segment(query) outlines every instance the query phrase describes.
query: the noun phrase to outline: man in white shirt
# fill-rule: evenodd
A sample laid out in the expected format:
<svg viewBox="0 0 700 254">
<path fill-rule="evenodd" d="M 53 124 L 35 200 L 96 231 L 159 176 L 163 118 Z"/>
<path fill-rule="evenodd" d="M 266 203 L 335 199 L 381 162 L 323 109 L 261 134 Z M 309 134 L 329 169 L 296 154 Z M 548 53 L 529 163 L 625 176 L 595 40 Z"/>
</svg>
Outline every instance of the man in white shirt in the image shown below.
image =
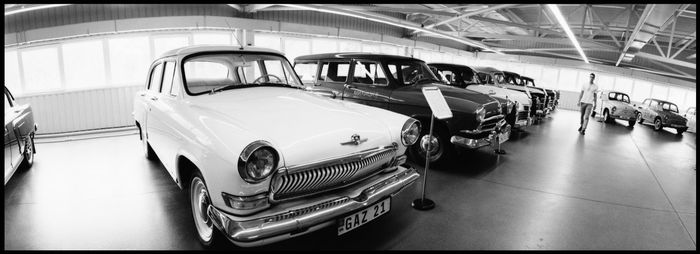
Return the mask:
<svg viewBox="0 0 700 254">
<path fill-rule="evenodd" d="M 581 117 L 580 126 L 578 130 L 582 135 L 585 135 L 585 131 L 588 123 L 592 108 L 594 108 L 596 103 L 597 99 L 598 86 L 594 83 L 595 75 L 594 73 L 590 73 L 590 82 L 585 84 L 581 88 L 581 92 L 578 101 L 577 106 L 580 106 L 581 110 Z"/>
</svg>

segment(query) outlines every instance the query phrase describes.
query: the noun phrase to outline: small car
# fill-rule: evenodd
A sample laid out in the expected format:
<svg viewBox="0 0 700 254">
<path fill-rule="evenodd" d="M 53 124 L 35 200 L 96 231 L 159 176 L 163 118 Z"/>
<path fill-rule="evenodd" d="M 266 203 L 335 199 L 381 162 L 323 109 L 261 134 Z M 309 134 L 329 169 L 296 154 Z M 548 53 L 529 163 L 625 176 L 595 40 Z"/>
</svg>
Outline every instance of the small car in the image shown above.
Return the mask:
<svg viewBox="0 0 700 254">
<path fill-rule="evenodd" d="M 557 94 L 554 90 L 540 87 L 536 87 L 534 79 L 525 76 L 521 76 L 522 81 L 528 88 L 533 89 L 538 89 L 546 93 L 545 110 L 545 114 L 549 114 L 554 110 L 557 103 L 556 101 L 557 99 Z"/>
<path fill-rule="evenodd" d="M 487 95 L 442 84 L 423 61 L 415 58 L 383 54 L 359 53 L 328 53 L 300 56 L 295 59 L 295 69 L 312 70 L 310 75 L 314 77 L 305 84 L 315 90 L 324 90 L 337 99 L 350 101 L 390 110 L 419 120 L 424 128 L 420 140 L 408 150 L 413 160 L 422 163 L 427 156 L 430 162 L 443 163 L 457 156 L 456 146 L 471 149 L 476 149 L 490 145 L 494 148 L 508 139 L 511 126 L 505 121 L 500 103 Z M 444 120 L 436 120 L 433 135 L 428 135 L 432 115 L 431 110 L 422 92 L 423 87 L 438 87 L 452 111 L 453 118 Z M 432 143 L 428 152 L 428 142 Z"/>
<path fill-rule="evenodd" d="M 503 88 L 497 86 L 492 84 L 483 84 L 474 70 L 467 66 L 454 64 L 438 63 L 429 63 L 428 65 L 438 78 L 439 78 L 448 85 L 467 89 L 472 91 L 484 93 L 498 100 L 504 108 L 503 113 L 506 117 L 506 121 L 514 128 L 522 128 L 531 125 L 531 119 L 527 110 L 530 107 L 531 103 L 527 95 L 521 92 Z"/>
<path fill-rule="evenodd" d="M 629 96 L 625 93 L 617 91 L 602 90 L 598 92 L 596 106 L 597 107 L 592 110 L 602 117 L 605 123 L 613 123 L 615 118 L 628 121 L 628 126 L 633 127 L 636 123 L 638 111 L 630 102 Z"/>
<path fill-rule="evenodd" d="M 688 129 L 687 131 L 690 132 L 695 133 L 696 131 L 696 107 L 689 107 L 684 115 L 688 121 L 687 123 Z"/>
<path fill-rule="evenodd" d="M 390 211 L 392 207 L 392 197 L 413 183 L 419 176 L 415 169 L 406 166 L 406 148 L 417 141 L 422 127 L 418 121 L 410 117 L 374 107 L 331 99 L 306 91 L 291 65 L 281 52 L 263 48 L 207 45 L 180 48 L 166 52 L 151 64 L 146 84 L 135 96 L 133 116 L 140 135 L 144 156 L 149 159 L 158 158 L 179 187 L 187 191 L 198 239 L 204 246 L 212 246 L 223 238 L 243 247 L 263 245 L 305 234 L 329 226 L 337 227 L 339 235 L 347 233 Z"/>
<path fill-rule="evenodd" d="M 669 127 L 677 129 L 677 134 L 680 135 L 688 129 L 687 123 L 687 119 L 680 115 L 677 105 L 671 102 L 663 100 L 651 98 L 647 98 L 638 106 L 637 121 L 640 123 L 652 123 L 655 131 L 659 131 L 664 127 Z"/>
<path fill-rule="evenodd" d="M 509 89 L 521 90 L 522 89 L 528 89 L 529 92 L 534 100 L 533 105 L 537 105 L 535 106 L 536 112 L 535 110 L 536 121 L 540 121 L 547 113 L 547 109 L 546 105 L 547 99 L 547 94 L 541 89 L 529 86 L 526 85 L 524 81 L 518 73 L 511 72 L 507 71 L 503 71 L 505 81 Z"/>
<path fill-rule="evenodd" d="M 10 91 L 5 86 L 4 90 L 5 124 L 4 155 L 4 180 L 6 185 L 12 176 L 18 169 L 27 170 L 31 168 L 33 164 L 34 155 L 36 152 L 34 141 L 35 134 L 38 129 L 38 127 L 34 120 L 32 108 L 29 104 L 18 105 Z"/>
</svg>

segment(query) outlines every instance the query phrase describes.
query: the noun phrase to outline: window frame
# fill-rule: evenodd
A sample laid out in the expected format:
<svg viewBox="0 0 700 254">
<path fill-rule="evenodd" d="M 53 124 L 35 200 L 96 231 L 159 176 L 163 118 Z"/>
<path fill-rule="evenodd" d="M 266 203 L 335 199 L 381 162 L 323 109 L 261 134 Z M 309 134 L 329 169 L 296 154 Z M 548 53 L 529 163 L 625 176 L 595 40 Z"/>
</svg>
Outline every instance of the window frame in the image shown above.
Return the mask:
<svg viewBox="0 0 700 254">
<path fill-rule="evenodd" d="M 147 90 L 149 91 L 153 91 L 151 88 L 154 71 L 162 64 L 163 64 L 163 60 L 157 60 L 151 66 L 149 73 L 147 85 Z M 160 71 L 160 85 L 158 89 L 157 93 L 160 93 L 162 89 L 162 81 L 164 68 L 161 68 Z"/>
<path fill-rule="evenodd" d="M 349 80 L 353 84 L 368 86 L 385 87 L 389 87 L 391 83 L 389 79 L 383 63 L 380 61 L 368 59 L 364 59 L 358 58 L 360 59 L 352 59 L 351 63 L 352 69 L 349 74 L 353 73 L 352 80 L 350 79 L 350 75 L 347 76 L 346 80 Z M 372 84 L 363 83 L 354 81 L 355 77 L 355 68 L 357 64 L 365 64 L 367 63 L 376 65 L 375 76 L 377 73 L 376 71 L 380 69 L 383 73 L 385 77 L 383 78 L 386 80 L 386 84 L 381 84 L 375 83 L 375 80 L 372 81 Z"/>
<path fill-rule="evenodd" d="M 320 59 L 318 65 L 317 80 L 321 82 L 330 83 L 338 83 L 347 84 L 349 81 L 350 73 L 354 74 L 353 61 L 355 59 Z M 323 80 L 320 80 L 321 74 L 323 69 L 323 65 L 325 64 L 329 64 L 330 63 L 341 63 L 348 64 L 348 73 L 346 73 L 344 81 L 327 81 L 326 79 L 328 75 L 327 73 Z M 338 74 L 336 70 L 336 75 Z"/>
</svg>

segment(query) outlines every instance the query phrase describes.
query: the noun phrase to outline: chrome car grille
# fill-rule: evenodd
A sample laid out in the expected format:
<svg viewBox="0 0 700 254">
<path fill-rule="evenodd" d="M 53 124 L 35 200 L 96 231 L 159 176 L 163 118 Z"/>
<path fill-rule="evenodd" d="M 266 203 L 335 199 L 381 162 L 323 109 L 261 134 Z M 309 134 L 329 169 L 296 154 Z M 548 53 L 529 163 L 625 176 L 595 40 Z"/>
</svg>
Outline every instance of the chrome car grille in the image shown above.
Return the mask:
<svg viewBox="0 0 700 254">
<path fill-rule="evenodd" d="M 295 167 L 285 172 L 279 173 L 274 176 L 272 180 L 272 192 L 271 199 L 276 201 L 310 195 L 335 189 L 348 185 L 377 173 L 382 166 L 392 161 L 395 156 L 395 148 L 391 148 L 377 149 L 343 158 L 330 160 L 325 163 L 314 163 L 314 165 Z"/>
<path fill-rule="evenodd" d="M 338 199 L 326 201 L 315 205 L 299 209 L 294 210 L 281 214 L 271 216 L 265 219 L 265 222 L 273 222 L 293 218 L 307 214 L 315 211 L 333 207 L 344 204 L 351 199 L 344 197 Z"/>
<path fill-rule="evenodd" d="M 498 122 L 499 122 L 501 118 L 493 118 L 495 119 L 490 119 L 486 121 L 481 124 L 481 130 L 488 130 L 494 128 Z"/>
<path fill-rule="evenodd" d="M 527 119 L 529 114 L 529 107 L 525 107 L 525 110 L 523 111 L 518 112 L 517 115 L 517 119 L 521 120 L 523 119 Z"/>
</svg>

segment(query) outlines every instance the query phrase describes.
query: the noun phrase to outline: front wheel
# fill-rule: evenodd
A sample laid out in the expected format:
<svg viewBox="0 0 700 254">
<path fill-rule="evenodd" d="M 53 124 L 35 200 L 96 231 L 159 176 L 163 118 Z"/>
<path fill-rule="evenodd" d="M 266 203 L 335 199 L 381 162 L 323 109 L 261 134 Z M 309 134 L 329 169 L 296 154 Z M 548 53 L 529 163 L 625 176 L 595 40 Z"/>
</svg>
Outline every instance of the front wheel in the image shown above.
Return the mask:
<svg viewBox="0 0 700 254">
<path fill-rule="evenodd" d="M 31 168 L 33 164 L 34 153 L 35 153 L 34 149 L 34 145 L 32 135 L 28 136 L 25 142 L 25 148 L 23 154 L 23 159 L 21 163 L 22 166 L 24 170 L 27 170 Z"/>
<path fill-rule="evenodd" d="M 207 211 L 211 201 L 204 179 L 200 172 L 196 171 L 193 175 L 189 190 L 189 196 L 191 208 L 198 239 L 205 247 L 212 247 L 216 244 L 223 242 L 220 238 L 222 237 L 215 227 L 212 220 L 208 216 Z"/>
<path fill-rule="evenodd" d="M 611 117 L 610 116 L 609 112 L 606 108 L 606 110 L 604 110 L 603 114 L 604 122 L 607 123 L 611 123 L 613 121 Z"/>
<path fill-rule="evenodd" d="M 660 118 L 656 118 L 654 121 L 654 123 L 653 127 L 655 131 L 660 131 L 662 128 L 662 123 Z"/>
<path fill-rule="evenodd" d="M 445 163 L 453 153 L 454 149 L 453 145 L 449 142 L 449 138 L 445 131 L 434 132 L 432 136 L 428 135 L 427 131 L 421 134 L 421 136 L 416 143 L 410 147 L 411 156 L 419 163 L 425 163 L 426 154 L 430 154 L 427 156 L 431 163 Z M 428 143 L 430 143 L 430 149 L 428 150 Z"/>
<path fill-rule="evenodd" d="M 141 130 L 139 127 L 139 131 L 141 136 L 143 153 L 147 160 L 154 160 L 156 156 L 155 153 L 152 148 L 148 142 L 147 136 L 144 130 Z"/>
<path fill-rule="evenodd" d="M 642 113 L 637 113 L 637 119 L 638 123 L 641 123 L 639 124 L 643 123 L 644 119 L 643 121 Z"/>
<path fill-rule="evenodd" d="M 630 127 L 634 127 L 634 126 L 636 122 L 635 120 L 637 119 L 630 119 L 628 122 L 628 126 Z"/>
</svg>

